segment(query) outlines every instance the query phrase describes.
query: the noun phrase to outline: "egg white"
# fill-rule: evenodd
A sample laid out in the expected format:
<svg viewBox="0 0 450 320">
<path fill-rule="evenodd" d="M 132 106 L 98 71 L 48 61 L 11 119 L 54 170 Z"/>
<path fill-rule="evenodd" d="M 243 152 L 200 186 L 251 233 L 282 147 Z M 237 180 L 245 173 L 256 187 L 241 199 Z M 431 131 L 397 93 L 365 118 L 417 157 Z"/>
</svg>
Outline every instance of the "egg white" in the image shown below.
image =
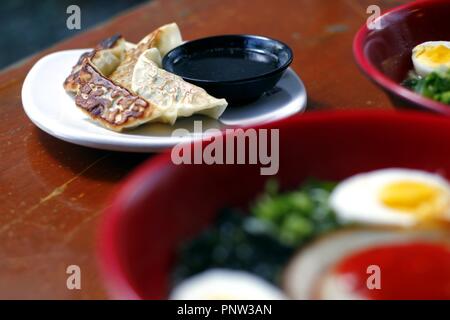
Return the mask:
<svg viewBox="0 0 450 320">
<path fill-rule="evenodd" d="M 439 175 L 417 170 L 403 169 L 386 169 L 355 175 L 341 182 L 333 191 L 330 197 L 330 206 L 335 211 L 338 218 L 343 222 L 353 222 L 374 225 L 387 225 L 408 227 L 417 224 L 419 221 L 417 216 L 403 211 L 390 208 L 384 205 L 379 198 L 379 194 L 383 187 L 392 183 L 405 180 L 409 181 L 420 182 L 429 185 L 438 187 L 444 191 L 446 198 L 450 199 L 450 187 L 447 181 Z M 448 218 L 449 211 L 444 213 L 444 215 Z"/>
<path fill-rule="evenodd" d="M 212 269 L 194 276 L 184 281 L 174 288 L 169 299 L 176 300 L 213 300 L 217 299 L 222 300 L 281 300 L 286 299 L 281 290 L 264 280 L 254 275 L 247 272 L 222 269 Z"/>
<path fill-rule="evenodd" d="M 450 66 L 450 61 L 442 64 L 436 65 L 431 65 L 430 62 L 417 56 L 423 47 L 436 47 L 440 45 L 450 48 L 450 41 L 428 41 L 430 42 L 425 42 L 416 46 L 413 50 L 412 55 L 412 59 L 415 71 L 419 75 L 424 77 L 433 72 L 437 72 L 447 70 Z"/>
</svg>

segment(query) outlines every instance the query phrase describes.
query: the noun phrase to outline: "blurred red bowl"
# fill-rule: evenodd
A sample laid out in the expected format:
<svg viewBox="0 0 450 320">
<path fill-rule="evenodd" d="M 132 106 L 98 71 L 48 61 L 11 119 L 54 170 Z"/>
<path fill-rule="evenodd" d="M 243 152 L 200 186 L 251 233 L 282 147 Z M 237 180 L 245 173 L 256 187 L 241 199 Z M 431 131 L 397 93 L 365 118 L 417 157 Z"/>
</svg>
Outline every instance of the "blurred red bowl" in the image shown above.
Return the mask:
<svg viewBox="0 0 450 320">
<path fill-rule="evenodd" d="M 228 205 L 245 208 L 263 188 L 267 176 L 261 176 L 258 165 L 173 165 L 168 152 L 150 160 L 133 173 L 120 188 L 104 215 L 99 236 L 99 250 L 101 266 L 108 287 L 114 298 L 151 299 L 168 297 L 169 279 L 176 248 L 184 241 L 197 233 L 211 222 L 219 209 Z M 266 126 L 266 128 L 279 128 L 280 139 L 279 172 L 277 176 L 283 188 L 289 189 L 297 186 L 307 177 L 338 180 L 360 172 L 387 167 L 405 167 L 436 171 L 450 178 L 450 119 L 421 113 L 409 113 L 373 111 L 352 111 L 354 112 L 310 113 Z"/>
<path fill-rule="evenodd" d="M 382 29 L 377 30 L 370 30 L 365 24 L 359 31 L 355 37 L 353 45 L 354 56 L 358 65 L 367 76 L 386 91 L 394 104 L 399 107 L 409 107 L 450 115 L 450 106 L 424 97 L 401 86 L 401 82 L 406 79 L 408 72 L 413 69 L 411 58 L 412 50 L 416 45 L 428 41 L 450 41 L 450 28 L 448 27 L 450 18 L 450 0 L 428 0 L 426 1 L 416 1 L 389 11 L 380 17 L 378 21 Z"/>
</svg>

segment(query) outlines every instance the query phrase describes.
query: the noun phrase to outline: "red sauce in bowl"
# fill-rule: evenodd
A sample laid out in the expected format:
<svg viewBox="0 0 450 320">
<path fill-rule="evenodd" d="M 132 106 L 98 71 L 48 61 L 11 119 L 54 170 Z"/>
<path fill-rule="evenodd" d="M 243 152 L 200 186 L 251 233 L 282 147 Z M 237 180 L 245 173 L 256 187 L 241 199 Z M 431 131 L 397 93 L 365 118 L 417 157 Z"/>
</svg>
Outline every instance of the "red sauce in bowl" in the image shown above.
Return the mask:
<svg viewBox="0 0 450 320">
<path fill-rule="evenodd" d="M 450 300 L 450 247 L 446 244 L 423 242 L 413 242 L 415 243 L 397 244 L 375 247 L 349 255 L 337 264 L 335 271 L 339 278 L 345 279 L 345 285 L 352 293 L 366 299 L 382 300 L 415 299 L 431 299 Z M 376 272 L 367 268 L 372 265 L 378 266 L 380 271 L 380 288 L 369 289 L 367 283 L 376 284 L 373 276 L 368 282 L 368 278 Z"/>
</svg>

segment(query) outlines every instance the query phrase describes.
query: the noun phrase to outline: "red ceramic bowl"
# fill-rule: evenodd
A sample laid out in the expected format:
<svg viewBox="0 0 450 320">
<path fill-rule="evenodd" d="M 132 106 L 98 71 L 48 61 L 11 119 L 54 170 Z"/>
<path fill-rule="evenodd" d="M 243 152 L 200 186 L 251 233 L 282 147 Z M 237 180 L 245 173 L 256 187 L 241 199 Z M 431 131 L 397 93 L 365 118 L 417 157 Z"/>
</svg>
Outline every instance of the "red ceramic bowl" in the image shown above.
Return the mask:
<svg viewBox="0 0 450 320">
<path fill-rule="evenodd" d="M 385 90 L 395 105 L 399 107 L 411 107 L 423 110 L 432 111 L 450 116 L 450 106 L 431 100 L 404 88 L 400 84 L 407 76 L 408 71 L 413 69 L 411 58 L 412 50 L 415 46 L 426 41 L 435 41 L 439 40 L 450 41 L 450 30 L 449 26 L 450 16 L 450 0 L 429 0 L 427 1 L 414 1 L 408 4 L 394 9 L 386 13 L 379 18 L 381 30 L 369 30 L 366 25 L 361 28 L 354 39 L 353 49 L 355 58 L 357 63 L 366 75 Z"/>
<path fill-rule="evenodd" d="M 104 215 L 99 238 L 99 248 L 101 268 L 105 276 L 106 284 L 115 298 L 155 299 L 168 297 L 168 278 L 172 268 L 175 250 L 183 242 L 210 224 L 219 209 L 228 205 L 245 208 L 263 188 L 266 178 L 259 174 L 259 165 L 172 165 L 170 154 L 165 153 L 150 160 L 133 173 L 121 187 Z M 355 112 L 311 113 L 272 124 L 268 128 L 280 128 L 280 165 L 277 177 L 283 188 L 295 188 L 307 177 L 338 180 L 360 172 L 386 167 L 406 167 L 440 172 L 450 178 L 450 119 L 421 113 L 368 111 L 353 111 Z"/>
</svg>

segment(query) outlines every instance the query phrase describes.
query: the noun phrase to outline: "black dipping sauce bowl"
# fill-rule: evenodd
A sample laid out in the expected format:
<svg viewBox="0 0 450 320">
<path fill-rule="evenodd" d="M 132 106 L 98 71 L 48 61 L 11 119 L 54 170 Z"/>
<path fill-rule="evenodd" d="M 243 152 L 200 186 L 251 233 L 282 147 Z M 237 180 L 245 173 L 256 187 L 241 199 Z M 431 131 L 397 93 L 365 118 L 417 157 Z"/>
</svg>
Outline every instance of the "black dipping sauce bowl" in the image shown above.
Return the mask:
<svg viewBox="0 0 450 320">
<path fill-rule="evenodd" d="M 263 93 L 272 89 L 292 62 L 293 58 L 292 50 L 285 44 L 279 41 L 265 37 L 250 35 L 225 35 L 199 39 L 184 43 L 170 51 L 163 59 L 163 69 L 180 76 L 186 81 L 203 88 L 211 95 L 217 98 L 225 98 L 232 105 L 244 104 L 258 99 Z"/>
</svg>

